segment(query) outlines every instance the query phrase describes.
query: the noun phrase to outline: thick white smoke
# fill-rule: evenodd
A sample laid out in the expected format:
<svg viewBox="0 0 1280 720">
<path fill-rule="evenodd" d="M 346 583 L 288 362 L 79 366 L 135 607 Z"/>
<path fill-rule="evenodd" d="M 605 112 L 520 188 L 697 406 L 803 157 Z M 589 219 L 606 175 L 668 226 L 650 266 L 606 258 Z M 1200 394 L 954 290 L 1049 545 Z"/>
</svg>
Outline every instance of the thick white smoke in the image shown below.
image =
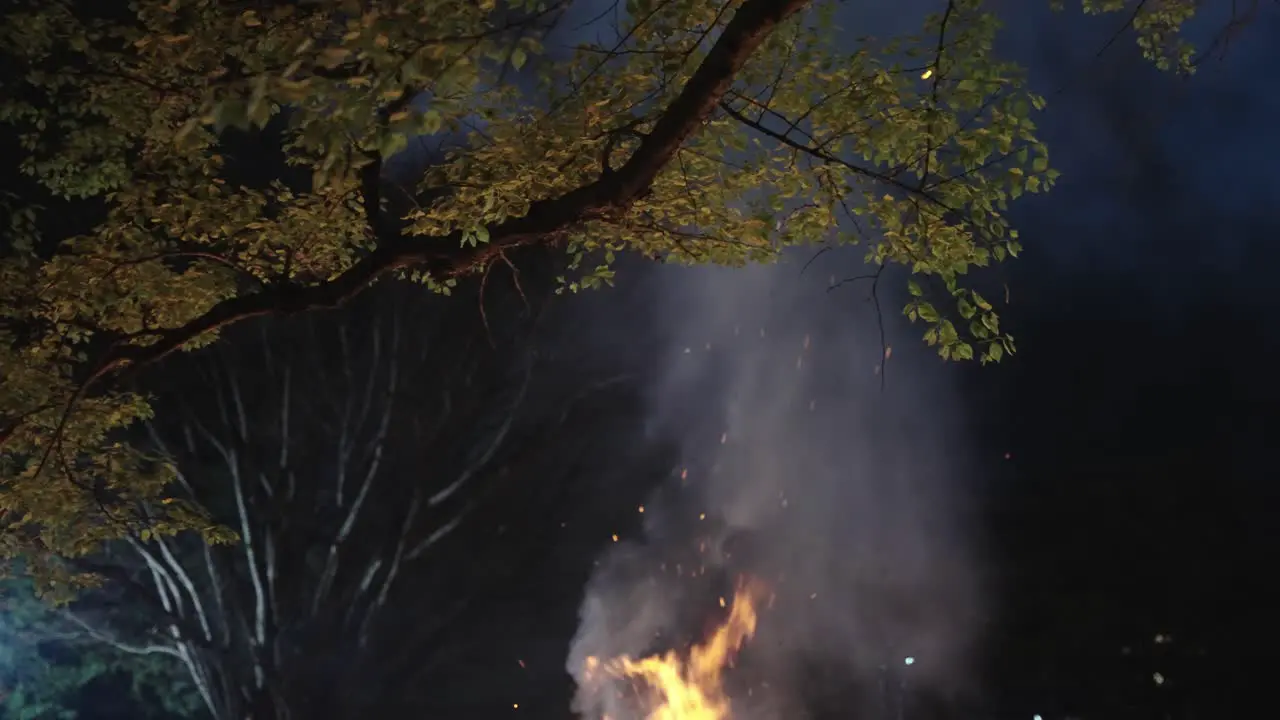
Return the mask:
<svg viewBox="0 0 1280 720">
<path fill-rule="evenodd" d="M 760 577 L 776 594 L 731 679 L 735 718 L 820 717 L 825 699 L 872 712 L 885 702 L 884 683 L 943 693 L 966 686 L 966 659 L 978 631 L 979 595 L 974 548 L 965 518 L 965 467 L 958 413 L 947 380 L 957 372 L 920 347 L 918 328 L 903 327 L 897 299 L 882 297 L 887 344 L 901 343 L 885 362 L 875 307 L 868 301 L 869 279 L 830 290 L 831 281 L 867 272 L 854 253 L 826 252 L 804 269 L 812 250 L 770 266 L 739 269 L 666 267 L 654 272 L 644 293 L 671 331 L 668 359 L 652 389 L 653 430 L 681 437 L 685 460 L 646 508 L 643 536 L 611 545 L 588 586 L 567 666 L 580 685 L 574 709 L 584 717 L 634 720 L 615 690 L 584 676 L 585 658 L 646 654 L 687 645 L 715 615 L 728 576 L 747 573 Z"/>
</svg>

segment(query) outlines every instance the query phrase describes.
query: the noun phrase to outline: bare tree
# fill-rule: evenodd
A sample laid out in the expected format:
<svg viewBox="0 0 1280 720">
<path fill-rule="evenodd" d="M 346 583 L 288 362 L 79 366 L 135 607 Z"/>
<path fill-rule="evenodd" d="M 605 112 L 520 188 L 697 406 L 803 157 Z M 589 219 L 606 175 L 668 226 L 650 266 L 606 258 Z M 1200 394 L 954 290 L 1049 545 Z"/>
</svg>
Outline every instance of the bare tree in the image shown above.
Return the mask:
<svg viewBox="0 0 1280 720">
<path fill-rule="evenodd" d="M 67 617 L 83 631 L 126 652 L 164 654 L 183 664 L 215 719 L 353 717 L 366 715 L 398 683 L 411 681 L 448 647 L 458 614 L 516 566 L 541 503 L 551 507 L 573 473 L 571 452 L 556 454 L 556 432 L 593 388 L 610 385 L 578 374 L 571 382 L 536 351 L 539 316 L 519 291 L 518 302 L 478 318 L 474 306 L 391 299 L 396 312 L 340 312 L 258 324 L 228 345 L 173 371 L 185 384 L 168 389 L 148 433 L 154 448 L 178 468 L 173 502 L 194 501 L 239 536 L 234 543 L 209 547 L 195 537 L 168 537 L 142 528 L 90 566 L 109 580 L 102 589 L 70 610 Z"/>
</svg>

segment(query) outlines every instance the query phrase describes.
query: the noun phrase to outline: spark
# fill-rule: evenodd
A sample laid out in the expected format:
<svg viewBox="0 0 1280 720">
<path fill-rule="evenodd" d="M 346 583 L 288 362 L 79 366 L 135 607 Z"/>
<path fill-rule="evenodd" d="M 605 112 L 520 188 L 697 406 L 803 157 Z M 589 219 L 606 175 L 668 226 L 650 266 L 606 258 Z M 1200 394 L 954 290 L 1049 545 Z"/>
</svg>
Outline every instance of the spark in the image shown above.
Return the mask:
<svg viewBox="0 0 1280 720">
<path fill-rule="evenodd" d="M 616 533 L 611 536 L 612 537 L 612 541 L 616 543 L 617 542 L 619 541 L 619 537 Z"/>
<path fill-rule="evenodd" d="M 642 514 L 645 512 L 645 508 L 642 504 L 638 508 L 638 512 Z"/>
<path fill-rule="evenodd" d="M 931 68 L 925 71 L 921 76 L 921 79 L 926 80 L 930 78 L 933 74 L 933 69 Z"/>
</svg>

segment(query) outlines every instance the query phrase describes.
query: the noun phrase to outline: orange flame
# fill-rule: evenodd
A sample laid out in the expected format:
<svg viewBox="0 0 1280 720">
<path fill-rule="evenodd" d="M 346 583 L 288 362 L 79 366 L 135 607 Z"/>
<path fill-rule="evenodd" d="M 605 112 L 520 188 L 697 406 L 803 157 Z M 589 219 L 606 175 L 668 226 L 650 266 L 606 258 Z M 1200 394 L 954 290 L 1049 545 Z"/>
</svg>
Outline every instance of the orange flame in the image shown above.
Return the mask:
<svg viewBox="0 0 1280 720">
<path fill-rule="evenodd" d="M 639 659 L 623 656 L 602 662 L 592 656 L 585 662 L 589 676 L 601 670 L 615 677 L 629 680 L 641 695 L 644 717 L 648 720 L 725 720 L 730 717 L 730 701 L 723 687 L 722 670 L 732 666 L 733 656 L 754 633 L 757 622 L 755 603 L 759 588 L 751 584 L 743 584 L 736 592 L 728 617 L 703 644 L 692 646 L 686 657 L 674 651 Z"/>
</svg>

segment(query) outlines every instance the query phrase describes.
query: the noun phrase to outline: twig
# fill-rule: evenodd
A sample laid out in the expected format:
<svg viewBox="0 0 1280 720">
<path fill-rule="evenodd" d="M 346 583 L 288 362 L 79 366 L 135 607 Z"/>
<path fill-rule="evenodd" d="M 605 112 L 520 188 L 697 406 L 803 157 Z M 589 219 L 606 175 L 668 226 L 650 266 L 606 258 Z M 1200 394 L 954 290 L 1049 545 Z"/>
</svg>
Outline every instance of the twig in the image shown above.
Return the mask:
<svg viewBox="0 0 1280 720">
<path fill-rule="evenodd" d="M 878 268 L 875 273 L 849 277 L 834 283 L 828 288 L 828 293 L 843 285 L 865 280 L 871 280 L 871 290 L 868 299 L 873 302 L 876 315 L 881 352 L 880 367 L 880 388 L 883 393 L 885 386 L 885 376 L 887 372 L 887 362 L 889 351 L 886 339 L 883 314 L 878 293 L 878 284 L 886 266 L 882 264 Z"/>
</svg>

